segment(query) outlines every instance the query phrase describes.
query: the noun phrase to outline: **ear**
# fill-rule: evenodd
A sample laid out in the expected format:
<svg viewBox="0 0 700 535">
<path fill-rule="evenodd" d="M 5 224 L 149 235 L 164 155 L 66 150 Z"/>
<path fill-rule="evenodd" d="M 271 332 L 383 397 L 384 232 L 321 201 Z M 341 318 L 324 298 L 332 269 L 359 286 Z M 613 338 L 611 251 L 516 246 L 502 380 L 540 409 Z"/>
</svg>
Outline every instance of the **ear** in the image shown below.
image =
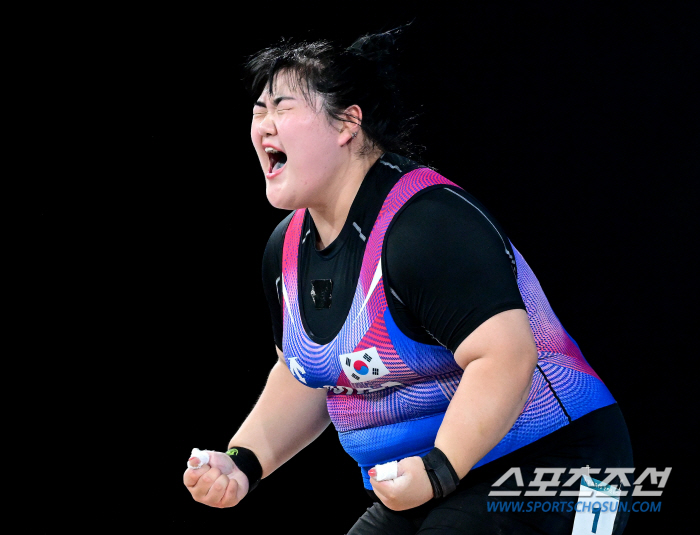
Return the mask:
<svg viewBox="0 0 700 535">
<path fill-rule="evenodd" d="M 362 112 L 361 108 L 357 105 L 350 106 L 340 115 L 344 120 L 340 121 L 339 130 L 339 142 L 340 146 L 343 146 L 355 139 L 361 134 Z"/>
</svg>

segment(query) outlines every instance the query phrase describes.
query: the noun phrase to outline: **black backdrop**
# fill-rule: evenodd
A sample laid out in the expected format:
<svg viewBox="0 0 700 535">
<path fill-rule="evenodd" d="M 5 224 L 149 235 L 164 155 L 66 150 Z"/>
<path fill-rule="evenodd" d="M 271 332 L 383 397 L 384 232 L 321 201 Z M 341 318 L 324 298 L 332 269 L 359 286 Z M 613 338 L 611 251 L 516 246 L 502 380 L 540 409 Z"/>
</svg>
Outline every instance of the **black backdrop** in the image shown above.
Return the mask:
<svg viewBox="0 0 700 535">
<path fill-rule="evenodd" d="M 517 4 L 482 2 L 444 8 L 404 3 L 398 9 L 344 4 L 341 8 L 263 5 L 217 11 L 201 8 L 96 12 L 44 50 L 48 83 L 61 90 L 44 102 L 50 121 L 45 135 L 61 143 L 54 158 L 66 178 L 43 177 L 36 190 L 40 288 L 47 317 L 66 317 L 60 301 L 69 297 L 84 327 L 56 328 L 56 336 L 87 356 L 90 373 L 79 383 L 80 402 L 92 405 L 92 417 L 77 422 L 90 433 L 105 429 L 116 467 L 106 487 L 116 489 L 103 522 L 190 532 L 197 530 L 265 533 L 298 528 L 307 533 L 344 533 L 368 505 L 356 466 L 341 448 L 332 428 L 268 479 L 234 510 L 214 510 L 192 501 L 180 479 L 191 447 L 222 449 L 251 408 L 276 357 L 260 277 L 261 257 L 269 234 L 286 213 L 268 206 L 263 177 L 249 139 L 251 100 L 243 88 L 241 66 L 247 56 L 285 37 L 300 39 L 330 38 L 347 44 L 360 35 L 415 21 L 406 36 L 403 68 L 414 76 L 406 96 L 422 113 L 413 140 L 426 147 L 423 160 L 479 198 L 498 219 L 533 268 L 560 319 L 621 405 L 630 429 L 637 467 L 674 467 L 659 512 L 633 515 L 628 533 L 656 532 L 690 517 L 688 492 L 694 468 L 690 430 L 695 428 L 692 374 L 696 295 L 693 188 L 698 177 L 698 87 L 692 78 L 698 64 L 698 11 L 664 3 L 540 2 Z M 77 133 L 65 138 L 60 125 L 72 123 Z M 144 448 L 143 458 L 125 454 L 128 447 Z"/>
</svg>

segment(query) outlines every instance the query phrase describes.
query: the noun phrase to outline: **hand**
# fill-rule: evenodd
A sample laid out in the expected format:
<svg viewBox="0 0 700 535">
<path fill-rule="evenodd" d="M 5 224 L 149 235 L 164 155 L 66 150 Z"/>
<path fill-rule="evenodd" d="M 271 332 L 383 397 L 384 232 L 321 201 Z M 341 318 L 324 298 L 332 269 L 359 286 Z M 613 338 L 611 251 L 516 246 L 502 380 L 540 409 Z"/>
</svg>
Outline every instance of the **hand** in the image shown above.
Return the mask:
<svg viewBox="0 0 700 535">
<path fill-rule="evenodd" d="M 222 508 L 235 506 L 247 494 L 249 487 L 248 477 L 237 467 L 230 456 L 222 452 L 208 451 L 210 458 L 209 463 L 195 469 L 188 468 L 184 473 L 183 480 L 185 485 L 196 501 L 213 507 Z M 195 458 L 191 458 L 190 464 L 197 467 L 199 460 Z"/>
<path fill-rule="evenodd" d="M 390 509 L 397 511 L 401 511 L 419 506 L 433 498 L 433 490 L 422 460 L 418 455 L 402 459 L 398 463 L 398 475 L 395 479 L 383 481 L 377 481 L 375 477 L 370 477 L 370 482 L 374 491 L 383 503 Z M 370 476 L 374 475 L 373 468 L 370 472 Z"/>
</svg>

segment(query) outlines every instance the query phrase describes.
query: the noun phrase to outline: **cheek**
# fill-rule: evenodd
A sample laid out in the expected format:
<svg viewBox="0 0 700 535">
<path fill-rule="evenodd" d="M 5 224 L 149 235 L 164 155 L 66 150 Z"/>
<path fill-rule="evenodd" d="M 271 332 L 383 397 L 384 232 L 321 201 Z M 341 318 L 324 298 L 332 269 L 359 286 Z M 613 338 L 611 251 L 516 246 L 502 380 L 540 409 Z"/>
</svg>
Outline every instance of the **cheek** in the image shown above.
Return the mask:
<svg viewBox="0 0 700 535">
<path fill-rule="evenodd" d="M 252 143 L 256 146 L 256 149 L 261 143 L 261 135 L 258 133 L 257 126 L 254 119 L 251 123 L 250 131 L 250 135 Z"/>
<path fill-rule="evenodd" d="M 326 124 L 319 124 L 315 121 L 310 123 L 296 132 L 294 138 L 296 146 L 308 156 L 317 164 L 319 159 L 322 161 L 331 156 L 337 147 L 336 138 Z"/>
<path fill-rule="evenodd" d="M 250 137 L 253 147 L 262 165 L 265 159 L 264 154 L 264 150 L 262 146 L 262 138 L 258 132 L 255 124 L 253 123 L 251 126 Z"/>
</svg>

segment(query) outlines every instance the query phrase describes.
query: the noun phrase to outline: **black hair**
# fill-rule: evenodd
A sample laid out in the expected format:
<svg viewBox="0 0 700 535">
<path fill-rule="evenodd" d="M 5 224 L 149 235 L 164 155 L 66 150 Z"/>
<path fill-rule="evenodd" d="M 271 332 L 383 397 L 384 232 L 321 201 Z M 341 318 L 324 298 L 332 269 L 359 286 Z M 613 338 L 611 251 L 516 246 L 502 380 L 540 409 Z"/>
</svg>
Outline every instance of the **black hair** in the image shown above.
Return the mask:
<svg viewBox="0 0 700 535">
<path fill-rule="evenodd" d="M 265 49 L 251 56 L 245 66 L 248 79 L 248 88 L 253 98 L 257 99 L 266 87 L 272 93 L 276 76 L 282 72 L 290 75 L 290 82 L 311 103 L 313 92 L 323 96 L 323 108 L 329 118 L 359 124 L 365 135 L 365 142 L 361 152 L 366 153 L 376 148 L 412 157 L 417 157 L 418 148 L 407 139 L 416 118 L 404 104 L 400 89 L 402 78 L 398 70 L 400 54 L 398 39 L 408 25 L 381 33 L 364 35 L 345 48 L 326 40 L 296 43 L 283 39 L 280 44 Z M 343 113 L 350 105 L 358 105 L 363 111 L 362 121 Z"/>
</svg>

